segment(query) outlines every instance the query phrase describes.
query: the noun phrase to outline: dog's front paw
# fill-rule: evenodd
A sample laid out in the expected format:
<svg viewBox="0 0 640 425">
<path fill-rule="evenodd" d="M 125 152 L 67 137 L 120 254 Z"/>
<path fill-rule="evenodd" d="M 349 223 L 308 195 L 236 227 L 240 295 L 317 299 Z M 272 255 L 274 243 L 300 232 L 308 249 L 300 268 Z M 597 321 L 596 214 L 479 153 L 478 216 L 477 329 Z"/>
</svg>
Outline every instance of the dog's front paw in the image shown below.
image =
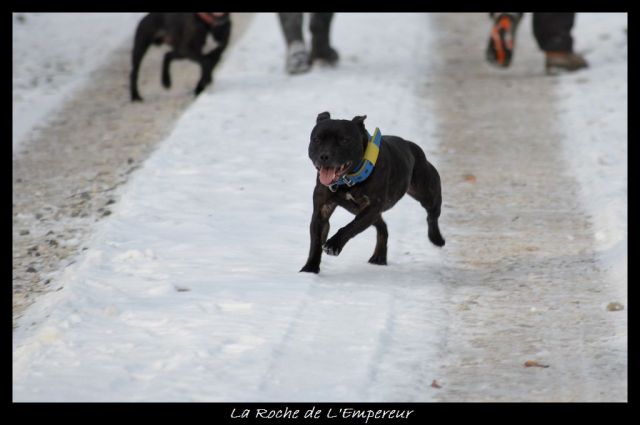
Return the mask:
<svg viewBox="0 0 640 425">
<path fill-rule="evenodd" d="M 306 272 L 319 274 L 319 265 L 311 265 L 307 264 L 298 272 Z"/>
<path fill-rule="evenodd" d="M 342 245 L 339 240 L 334 237 L 330 239 L 322 246 L 324 252 L 329 255 L 335 256 L 339 255 L 342 249 Z"/>
</svg>

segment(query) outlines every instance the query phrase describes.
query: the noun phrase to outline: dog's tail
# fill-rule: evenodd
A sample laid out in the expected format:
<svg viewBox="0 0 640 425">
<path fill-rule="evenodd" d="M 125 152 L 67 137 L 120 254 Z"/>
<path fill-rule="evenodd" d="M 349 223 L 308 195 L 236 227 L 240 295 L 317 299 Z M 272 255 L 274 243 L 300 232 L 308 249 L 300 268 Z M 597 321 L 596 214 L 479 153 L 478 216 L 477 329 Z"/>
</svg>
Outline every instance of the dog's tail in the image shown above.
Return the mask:
<svg viewBox="0 0 640 425">
<path fill-rule="evenodd" d="M 425 203 L 427 214 L 428 234 L 429 240 L 436 246 L 441 247 L 445 245 L 445 241 L 440 231 L 438 221 L 440 215 L 442 202 L 440 180 L 439 175 L 436 170 L 431 164 L 427 162 L 427 165 L 433 170 L 432 179 L 437 180 L 437 184 L 433 184 L 433 197 L 429 203 Z"/>
<path fill-rule="evenodd" d="M 427 218 L 428 228 L 428 236 L 430 241 L 436 246 L 441 247 L 445 245 L 445 241 L 440 232 L 438 222 L 438 218 L 433 219 L 430 213 Z"/>
<path fill-rule="evenodd" d="M 410 147 L 415 159 L 410 188 L 408 193 L 413 197 L 420 202 L 427 212 L 428 234 L 429 240 L 436 246 L 441 247 L 445 245 L 445 241 L 441 234 L 438 223 L 441 211 L 442 200 L 441 191 L 441 183 L 439 174 L 434 166 L 427 160 L 423 150 L 417 144 L 407 141 Z"/>
</svg>

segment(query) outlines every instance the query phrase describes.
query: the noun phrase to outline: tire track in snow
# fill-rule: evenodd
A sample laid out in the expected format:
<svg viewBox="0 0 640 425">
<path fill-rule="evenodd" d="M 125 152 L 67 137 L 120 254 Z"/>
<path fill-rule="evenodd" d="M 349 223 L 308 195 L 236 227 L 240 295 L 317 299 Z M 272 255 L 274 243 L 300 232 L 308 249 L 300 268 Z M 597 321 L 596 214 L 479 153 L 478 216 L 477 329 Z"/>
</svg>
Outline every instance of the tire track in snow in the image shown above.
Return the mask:
<svg viewBox="0 0 640 425">
<path fill-rule="evenodd" d="M 387 302 L 388 306 L 386 309 L 386 317 L 384 322 L 384 326 L 380 329 L 377 340 L 376 347 L 370 360 L 369 367 L 368 379 L 364 388 L 365 390 L 369 390 L 372 384 L 377 383 L 379 379 L 379 375 L 380 365 L 388 352 L 388 348 L 393 344 L 393 340 L 396 324 L 396 313 L 395 309 L 396 299 L 396 291 L 394 291 L 390 294 Z"/>
<path fill-rule="evenodd" d="M 293 315 L 288 318 L 289 322 L 277 344 L 272 348 L 269 357 L 270 359 L 257 387 L 257 392 L 261 394 L 266 394 L 273 382 L 274 377 L 276 374 L 274 373 L 279 363 L 292 336 L 300 322 L 300 318 L 303 314 L 307 307 L 311 298 L 311 287 L 308 286 L 300 301 L 298 307 Z"/>
<path fill-rule="evenodd" d="M 437 14 L 429 21 L 441 45 L 449 46 L 432 55 L 434 81 L 423 93 L 435 100 L 440 144 L 440 169 L 443 180 L 445 204 L 441 228 L 448 233 L 445 278 L 451 315 L 446 340 L 442 348 L 446 371 L 438 401 L 620 401 L 626 399 L 626 356 L 608 343 L 615 333 L 610 314 L 605 307 L 609 300 L 608 294 L 601 289 L 605 275 L 596 262 L 592 229 L 578 199 L 578 185 L 562 156 L 562 135 L 557 122 L 555 88 L 556 80 L 544 75 L 543 56 L 533 41 L 528 16 L 520 26 L 514 62 L 508 71 L 492 69 L 484 61 L 483 55 L 490 22 L 486 14 Z M 524 368 L 527 359 L 549 364 L 550 368 Z M 474 175 L 474 180 L 466 180 L 464 175 Z"/>
</svg>

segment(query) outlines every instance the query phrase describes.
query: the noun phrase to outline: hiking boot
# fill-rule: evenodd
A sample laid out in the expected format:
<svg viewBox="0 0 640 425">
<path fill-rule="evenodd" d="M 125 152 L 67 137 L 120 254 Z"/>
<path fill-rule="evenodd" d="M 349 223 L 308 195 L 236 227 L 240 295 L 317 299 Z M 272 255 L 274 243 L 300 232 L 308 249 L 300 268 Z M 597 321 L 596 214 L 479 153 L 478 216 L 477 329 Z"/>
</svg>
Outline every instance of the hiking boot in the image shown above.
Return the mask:
<svg viewBox="0 0 640 425">
<path fill-rule="evenodd" d="M 486 58 L 489 63 L 496 66 L 505 68 L 509 66 L 513 55 L 515 35 L 516 31 L 521 15 L 516 13 L 499 13 L 494 20 L 494 24 L 491 30 L 488 46 L 486 52 Z"/>
<path fill-rule="evenodd" d="M 330 65 L 334 65 L 339 61 L 339 56 L 336 50 L 329 46 L 324 47 L 326 48 L 312 48 L 310 56 L 310 61 L 318 60 L 322 61 Z"/>
<path fill-rule="evenodd" d="M 288 46 L 286 60 L 286 71 L 290 74 L 297 74 L 309 71 L 310 67 L 310 57 L 303 42 L 299 41 L 295 41 Z"/>
<path fill-rule="evenodd" d="M 588 64 L 584 57 L 578 54 L 571 52 L 556 52 L 548 51 L 546 54 L 545 68 L 548 75 L 556 75 L 562 72 L 567 71 L 571 72 L 588 67 Z"/>
</svg>

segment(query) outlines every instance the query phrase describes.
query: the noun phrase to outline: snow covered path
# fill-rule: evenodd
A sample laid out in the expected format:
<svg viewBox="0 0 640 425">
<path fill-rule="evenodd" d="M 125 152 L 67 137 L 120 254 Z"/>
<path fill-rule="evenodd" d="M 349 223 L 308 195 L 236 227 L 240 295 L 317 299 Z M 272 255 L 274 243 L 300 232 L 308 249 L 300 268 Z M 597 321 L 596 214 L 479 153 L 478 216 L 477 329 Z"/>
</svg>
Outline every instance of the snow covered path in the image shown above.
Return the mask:
<svg viewBox="0 0 640 425">
<path fill-rule="evenodd" d="M 626 313 L 605 310 L 612 288 L 598 289 L 598 279 L 606 274 L 597 269 L 593 235 L 579 203 L 578 184 L 564 171 L 550 176 L 543 163 L 564 169 L 560 146 L 544 138 L 528 138 L 524 124 L 506 131 L 483 117 L 489 107 L 476 109 L 499 84 L 501 76 L 481 63 L 487 21 L 479 14 L 435 20 L 421 14 L 337 14 L 332 37 L 343 58 L 338 69 L 317 68 L 305 76 L 288 77 L 283 70 L 284 46 L 275 14 L 258 14 L 216 76 L 216 84 L 185 113 L 172 133 L 124 188 L 111 216 L 99 223 L 88 250 L 57 282 L 62 290 L 44 295 L 27 311 L 14 335 L 14 401 L 387 401 L 548 400 L 626 399 L 626 340 Z M 389 267 L 367 264 L 376 239 L 372 228 L 348 243 L 339 257 L 324 257 L 319 276 L 298 273 L 306 258 L 314 172 L 305 152 L 316 114 L 325 110 L 342 119 L 366 113 L 368 126 L 418 142 L 443 176 L 444 204 L 441 228 L 447 244 L 441 251 L 427 241 L 424 209 L 408 197 L 385 215 L 389 230 Z M 532 86 L 520 85 L 521 94 L 534 96 L 536 129 L 561 139 L 545 106 L 554 105 L 553 82 L 540 76 Z M 434 39 L 436 31 L 455 47 L 448 56 L 432 57 L 442 39 Z M 536 203 L 558 184 L 570 186 L 550 194 L 559 205 L 550 208 Z M 533 112 L 509 102 L 514 123 Z M 332 233 L 352 218 L 339 210 L 332 219 Z M 518 58 L 522 65 L 543 60 L 533 49 Z M 548 369 L 522 367 L 526 359 L 551 363 Z M 540 231 L 551 224 L 555 233 L 575 240 L 547 237 Z M 533 77 L 516 69 L 511 83 Z M 566 329 L 556 327 L 558 320 L 573 319 Z M 466 173 L 476 175 L 476 184 L 464 179 Z M 435 379 L 443 388 L 430 386 Z"/>
</svg>

